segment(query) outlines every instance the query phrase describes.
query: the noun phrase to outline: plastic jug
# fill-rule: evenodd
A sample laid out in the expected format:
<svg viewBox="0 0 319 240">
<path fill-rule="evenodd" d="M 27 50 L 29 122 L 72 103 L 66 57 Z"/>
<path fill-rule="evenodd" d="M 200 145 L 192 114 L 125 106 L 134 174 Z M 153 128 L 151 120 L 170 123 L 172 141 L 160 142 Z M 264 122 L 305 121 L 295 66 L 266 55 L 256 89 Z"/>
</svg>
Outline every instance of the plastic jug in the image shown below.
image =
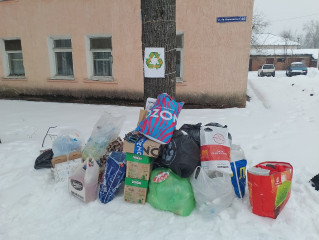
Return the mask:
<svg viewBox="0 0 319 240">
<path fill-rule="evenodd" d="M 87 203 L 88 202 L 96 200 L 97 196 L 98 179 L 99 173 L 99 167 L 97 163 L 94 159 L 90 158 L 77 167 L 77 168 L 74 172 L 69 178 L 69 192 L 74 196 Z"/>
</svg>

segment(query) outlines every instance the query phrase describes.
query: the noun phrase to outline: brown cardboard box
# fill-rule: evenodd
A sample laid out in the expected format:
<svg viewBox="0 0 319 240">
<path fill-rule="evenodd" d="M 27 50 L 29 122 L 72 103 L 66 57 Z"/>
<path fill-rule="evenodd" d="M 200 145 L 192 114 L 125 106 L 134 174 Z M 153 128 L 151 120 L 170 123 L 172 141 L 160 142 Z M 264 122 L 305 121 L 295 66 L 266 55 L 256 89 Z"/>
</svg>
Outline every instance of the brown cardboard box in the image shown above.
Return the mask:
<svg viewBox="0 0 319 240">
<path fill-rule="evenodd" d="M 83 157 L 82 156 L 81 152 L 79 151 L 75 152 L 73 152 L 69 153 L 69 156 L 65 155 L 58 156 L 53 158 L 52 158 L 51 162 L 54 169 L 55 165 L 56 164 L 60 164 L 58 163 L 66 162 L 68 160 L 73 160 L 79 158 Z"/>
<path fill-rule="evenodd" d="M 153 162 L 153 158 L 146 156 L 129 153 L 126 153 L 126 159 L 127 163 L 126 172 L 126 177 L 131 178 L 137 179 L 146 180 L 148 181 L 152 170 Z"/>
<path fill-rule="evenodd" d="M 141 110 L 140 109 L 139 118 L 137 125 L 138 126 L 141 121 L 146 118 L 146 117 L 148 113 L 148 111 L 146 110 Z"/>
<path fill-rule="evenodd" d="M 153 158 L 157 158 L 159 154 L 161 144 L 151 140 L 147 139 L 146 141 L 142 143 L 139 141 L 135 142 L 137 143 L 132 143 L 128 142 L 125 140 L 123 144 L 123 152 L 130 153 L 138 153 L 135 151 L 138 151 L 143 154 L 141 154 L 141 155 L 148 156 Z M 142 137 L 140 138 L 144 138 L 146 137 Z"/>
<path fill-rule="evenodd" d="M 125 179 L 124 196 L 124 200 L 128 202 L 134 203 L 138 203 L 145 204 L 146 199 L 147 195 L 148 185 L 148 181 L 138 179 L 126 178 Z"/>
</svg>

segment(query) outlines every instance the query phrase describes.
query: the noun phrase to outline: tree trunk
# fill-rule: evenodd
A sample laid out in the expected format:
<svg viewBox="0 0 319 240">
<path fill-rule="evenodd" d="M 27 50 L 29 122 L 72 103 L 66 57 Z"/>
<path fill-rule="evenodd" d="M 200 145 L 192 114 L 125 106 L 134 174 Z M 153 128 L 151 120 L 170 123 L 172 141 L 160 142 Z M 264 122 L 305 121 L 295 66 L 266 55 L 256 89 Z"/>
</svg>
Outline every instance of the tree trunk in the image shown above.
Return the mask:
<svg viewBox="0 0 319 240">
<path fill-rule="evenodd" d="M 143 62 L 144 58 L 145 48 L 150 47 L 157 47 L 165 49 L 165 78 L 144 78 L 144 103 L 149 96 L 155 98 L 162 93 L 166 93 L 175 98 L 176 88 L 176 16 L 176 0 L 141 0 L 142 28 L 142 46 Z"/>
</svg>

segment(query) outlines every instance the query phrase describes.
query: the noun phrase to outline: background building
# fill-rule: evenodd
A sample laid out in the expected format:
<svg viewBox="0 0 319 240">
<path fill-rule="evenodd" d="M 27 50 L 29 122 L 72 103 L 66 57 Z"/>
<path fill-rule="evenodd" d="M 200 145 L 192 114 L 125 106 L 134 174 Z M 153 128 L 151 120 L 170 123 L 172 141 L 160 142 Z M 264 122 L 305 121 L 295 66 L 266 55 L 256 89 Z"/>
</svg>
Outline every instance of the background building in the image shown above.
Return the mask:
<svg viewBox="0 0 319 240">
<path fill-rule="evenodd" d="M 139 100 L 143 99 L 143 65 L 141 39 L 141 18 L 140 0 L 52 0 L 12 1 L 0 1 L 1 26 L 0 31 L 0 96 L 21 96 L 25 95 L 53 97 L 57 98 L 69 96 L 82 99 L 118 99 Z M 176 55 L 177 63 L 177 98 L 188 103 L 201 103 L 219 106 L 244 106 L 246 101 L 247 75 L 249 55 L 253 6 L 253 0 L 176 0 L 177 51 Z M 218 22 L 217 17 L 231 17 L 234 16 L 245 16 L 244 21 L 234 22 Z"/>
<path fill-rule="evenodd" d="M 286 38 L 267 33 L 268 34 L 258 34 L 254 37 L 255 41 L 253 45 L 251 45 L 250 55 L 249 70 L 252 71 L 257 71 L 260 66 L 266 63 L 275 65 L 276 70 L 286 70 L 291 62 L 302 62 L 308 67 L 318 67 L 318 61 L 319 49 L 300 49 L 300 43 L 292 41 Z"/>
</svg>

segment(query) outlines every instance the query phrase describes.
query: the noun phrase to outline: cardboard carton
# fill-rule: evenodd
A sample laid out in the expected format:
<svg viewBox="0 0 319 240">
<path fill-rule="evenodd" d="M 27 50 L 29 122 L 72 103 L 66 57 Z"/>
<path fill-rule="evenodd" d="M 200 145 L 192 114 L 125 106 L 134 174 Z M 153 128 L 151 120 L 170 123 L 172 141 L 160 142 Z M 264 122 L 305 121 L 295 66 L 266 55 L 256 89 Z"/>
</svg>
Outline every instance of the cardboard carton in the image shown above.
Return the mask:
<svg viewBox="0 0 319 240">
<path fill-rule="evenodd" d="M 128 202 L 134 203 L 138 203 L 145 204 L 147 194 L 148 186 L 148 181 L 144 180 L 129 178 L 125 178 L 124 196 L 124 200 Z"/>
<path fill-rule="evenodd" d="M 141 121 L 145 119 L 148 113 L 148 111 L 146 110 L 140 110 L 139 117 L 139 119 L 137 125 L 138 126 Z"/>
<path fill-rule="evenodd" d="M 148 181 L 151 173 L 153 162 L 153 158 L 146 156 L 129 153 L 126 153 L 127 168 L 126 171 L 126 177 L 129 178 L 139 179 Z"/>
<path fill-rule="evenodd" d="M 79 151 L 75 151 L 77 152 L 72 152 L 67 156 L 68 155 L 63 155 L 52 158 L 51 162 L 53 167 L 54 168 L 56 164 L 62 163 L 67 161 L 69 160 L 73 160 L 79 158 L 83 157 L 82 156 L 81 152 Z"/>
<path fill-rule="evenodd" d="M 123 144 L 123 152 L 129 153 L 133 153 L 151 157 L 153 158 L 157 158 L 159 154 L 161 144 L 154 141 L 150 140 L 143 136 L 141 136 L 141 138 L 137 141 L 134 143 L 129 142 L 125 140 Z"/>
</svg>

